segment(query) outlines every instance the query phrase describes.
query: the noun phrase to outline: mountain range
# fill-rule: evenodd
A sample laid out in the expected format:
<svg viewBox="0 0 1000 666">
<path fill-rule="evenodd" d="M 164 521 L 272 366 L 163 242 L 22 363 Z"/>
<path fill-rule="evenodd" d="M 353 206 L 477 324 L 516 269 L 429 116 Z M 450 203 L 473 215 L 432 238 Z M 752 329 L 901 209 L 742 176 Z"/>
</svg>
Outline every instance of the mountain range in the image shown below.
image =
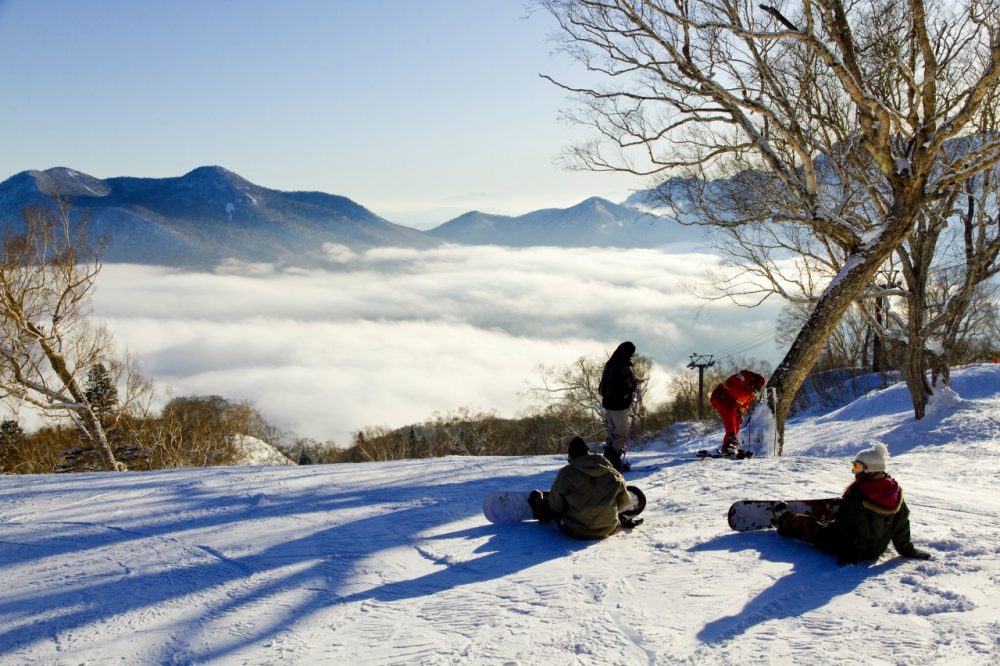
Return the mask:
<svg viewBox="0 0 1000 666">
<path fill-rule="evenodd" d="M 389 222 L 347 198 L 318 192 L 284 192 L 260 187 L 223 168 L 214 166 L 197 168 L 178 178 L 111 178 L 103 180 L 66 168 L 21 172 L 0 184 L 0 224 L 18 226 L 24 206 L 51 203 L 54 196 L 70 202 L 74 215 L 86 218 L 91 232 L 108 236 L 111 241 L 105 256 L 106 261 L 183 266 L 210 266 L 228 258 L 246 261 L 264 261 L 306 264 L 321 260 L 324 243 L 337 243 L 356 249 L 386 245 L 429 247 L 441 242 L 411 228 Z"/>
<path fill-rule="evenodd" d="M 515 217 L 469 212 L 425 232 L 388 221 L 346 197 L 319 192 L 288 192 L 265 188 L 219 166 L 201 166 L 180 177 L 160 178 L 121 177 L 101 179 L 64 167 L 21 172 L 0 183 L 0 225 L 17 231 L 23 226 L 22 210 L 33 205 L 51 205 L 56 197 L 69 203 L 74 217 L 87 220 L 91 232 L 110 238 L 105 261 L 208 268 L 226 259 L 299 265 L 323 264 L 327 244 L 341 245 L 356 250 L 388 246 L 427 248 L 447 243 L 516 246 L 549 245 L 569 247 L 600 246 L 634 248 L 697 240 L 701 230 L 660 218 L 636 205 L 622 205 L 594 197 L 570 208 L 539 210 Z"/>
<path fill-rule="evenodd" d="M 613 203 L 605 199 L 593 197 L 567 209 L 543 209 L 515 217 L 485 214 L 477 211 L 469 212 L 428 231 L 430 235 L 453 243 L 468 244 L 490 244 L 520 247 L 542 245 L 569 247 L 606 246 L 628 248 L 646 248 L 681 242 L 698 241 L 702 232 L 699 228 L 680 225 L 642 208 Z M 641 197 L 633 200 L 637 203 L 644 201 Z"/>
</svg>

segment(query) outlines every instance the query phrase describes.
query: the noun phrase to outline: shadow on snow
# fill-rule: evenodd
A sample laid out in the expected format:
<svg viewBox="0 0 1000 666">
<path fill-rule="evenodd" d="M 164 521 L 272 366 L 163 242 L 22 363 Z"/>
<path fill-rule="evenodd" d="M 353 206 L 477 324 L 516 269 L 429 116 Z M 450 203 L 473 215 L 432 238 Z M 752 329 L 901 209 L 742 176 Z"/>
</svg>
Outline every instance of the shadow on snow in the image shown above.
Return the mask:
<svg viewBox="0 0 1000 666">
<path fill-rule="evenodd" d="M 768 621 L 800 616 L 825 605 L 835 598 L 851 592 L 868 579 L 899 566 L 904 561 L 901 557 L 865 562 L 851 566 L 837 566 L 835 557 L 801 541 L 785 539 L 771 529 L 754 532 L 725 534 L 691 548 L 691 552 L 718 550 L 736 551 L 750 549 L 758 550 L 762 560 L 792 563 L 792 570 L 755 596 L 737 613 L 719 618 L 706 624 L 696 635 L 705 644 L 736 638 L 758 625 Z"/>
<path fill-rule="evenodd" d="M 30 624 L 11 622 L 0 634 L 0 656 L 82 627 L 115 623 L 118 616 L 214 589 L 216 601 L 206 602 L 201 626 L 187 626 L 183 631 L 211 632 L 215 623 L 262 604 L 269 605 L 266 624 L 254 626 L 227 644 L 178 634 L 161 649 L 160 659 L 213 660 L 270 638 L 329 607 L 368 599 L 387 601 L 435 594 L 444 590 L 496 579 L 589 546 L 566 537 L 553 526 L 486 524 L 435 535 L 434 529 L 481 514 L 481 499 L 491 488 L 547 488 L 558 469 L 528 475 L 516 473 L 460 482 L 330 490 L 324 485 L 301 492 L 233 497 L 195 483 L 180 484 L 151 504 L 159 514 L 134 529 L 84 519 L 54 522 L 49 529 L 25 531 L 17 542 L 4 537 L 0 549 L 3 568 L 60 554 L 78 553 L 80 565 L 68 576 L 64 567 L 53 573 L 67 578 L 63 585 L 0 600 L 0 616 L 34 618 Z M 416 578 L 390 581 L 344 595 L 340 591 L 349 583 L 358 564 L 382 551 L 402 547 L 415 548 L 423 559 L 441 568 Z M 314 522 L 318 530 L 243 556 L 227 556 L 199 542 L 199 533 L 214 533 L 236 526 L 236 536 L 254 535 L 246 526 L 260 520 L 265 531 L 285 520 Z M 487 540 L 472 551 L 480 555 L 463 561 L 436 559 L 419 546 L 443 539 Z M 86 570 L 95 559 L 117 561 L 121 574 L 96 576 Z M 298 604 L 267 602 L 292 589 L 306 592 Z M 161 566 L 160 550 L 180 551 L 184 562 Z M 352 520 L 324 527 L 343 510 L 351 511 Z M 132 477 L 139 492 L 145 489 L 140 477 Z M 72 496 L 77 488 L 65 485 L 61 491 Z M 30 527 L 7 522 L 10 527 Z"/>
</svg>

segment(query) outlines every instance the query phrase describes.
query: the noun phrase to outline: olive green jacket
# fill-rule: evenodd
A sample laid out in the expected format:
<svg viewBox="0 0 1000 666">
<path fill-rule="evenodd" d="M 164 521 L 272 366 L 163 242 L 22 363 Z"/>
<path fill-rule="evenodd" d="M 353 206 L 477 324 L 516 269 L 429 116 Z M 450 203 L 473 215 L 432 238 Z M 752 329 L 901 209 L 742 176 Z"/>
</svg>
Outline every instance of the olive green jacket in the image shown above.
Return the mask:
<svg viewBox="0 0 1000 666">
<path fill-rule="evenodd" d="M 550 507 L 559 518 L 559 526 L 572 536 L 583 539 L 598 539 L 611 535 L 619 526 L 618 514 L 630 501 L 623 477 L 615 470 L 607 459 L 600 455 L 585 455 L 574 459 L 561 469 L 553 483 L 548 499 Z"/>
</svg>

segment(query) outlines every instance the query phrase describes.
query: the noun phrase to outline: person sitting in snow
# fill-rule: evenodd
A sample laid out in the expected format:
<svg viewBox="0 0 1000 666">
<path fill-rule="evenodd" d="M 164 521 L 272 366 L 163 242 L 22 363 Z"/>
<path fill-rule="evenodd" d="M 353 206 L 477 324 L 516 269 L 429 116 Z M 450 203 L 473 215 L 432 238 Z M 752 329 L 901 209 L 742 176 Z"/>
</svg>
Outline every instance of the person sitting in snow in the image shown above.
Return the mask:
<svg viewBox="0 0 1000 666">
<path fill-rule="evenodd" d="M 535 518 L 543 522 L 555 519 L 558 525 L 566 534 L 579 539 L 602 539 L 614 533 L 624 521 L 627 525 L 638 525 L 641 519 L 632 520 L 619 514 L 631 502 L 624 479 L 603 455 L 591 454 L 587 444 L 581 437 L 576 437 L 569 443 L 568 456 L 569 463 L 559 471 L 548 493 L 535 490 L 531 492 L 529 499 Z"/>
<path fill-rule="evenodd" d="M 744 368 L 716 386 L 712 392 L 710 398 L 711 405 L 717 410 L 721 418 L 725 429 L 725 433 L 720 453 L 724 454 L 732 454 L 739 450 L 740 444 L 738 436 L 742 420 L 753 400 L 757 391 L 761 390 L 766 384 L 765 378 L 761 375 Z"/>
<path fill-rule="evenodd" d="M 812 516 L 787 512 L 777 519 L 778 533 L 785 537 L 803 539 L 836 556 L 840 565 L 879 558 L 890 542 L 901 556 L 929 560 L 930 554 L 915 547 L 911 540 L 909 514 L 902 490 L 896 481 L 886 473 L 887 448 L 881 443 L 876 443 L 872 448 L 861 451 L 852 463 L 855 480 L 847 488 L 832 521 L 825 521 Z"/>
</svg>

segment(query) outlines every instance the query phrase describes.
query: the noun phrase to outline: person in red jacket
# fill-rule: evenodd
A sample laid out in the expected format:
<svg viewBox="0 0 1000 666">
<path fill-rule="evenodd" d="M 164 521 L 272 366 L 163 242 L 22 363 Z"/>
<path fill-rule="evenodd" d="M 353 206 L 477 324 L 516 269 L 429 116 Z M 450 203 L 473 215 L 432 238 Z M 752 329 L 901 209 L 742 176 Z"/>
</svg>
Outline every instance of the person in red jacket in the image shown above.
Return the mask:
<svg viewBox="0 0 1000 666">
<path fill-rule="evenodd" d="M 712 405 L 718 412 L 722 420 L 725 430 L 725 434 L 720 452 L 724 454 L 732 453 L 739 449 L 740 443 L 738 436 L 742 419 L 753 400 L 756 392 L 765 387 L 766 381 L 764 377 L 747 369 L 744 369 L 717 385 L 711 394 L 710 400 Z"/>
</svg>

